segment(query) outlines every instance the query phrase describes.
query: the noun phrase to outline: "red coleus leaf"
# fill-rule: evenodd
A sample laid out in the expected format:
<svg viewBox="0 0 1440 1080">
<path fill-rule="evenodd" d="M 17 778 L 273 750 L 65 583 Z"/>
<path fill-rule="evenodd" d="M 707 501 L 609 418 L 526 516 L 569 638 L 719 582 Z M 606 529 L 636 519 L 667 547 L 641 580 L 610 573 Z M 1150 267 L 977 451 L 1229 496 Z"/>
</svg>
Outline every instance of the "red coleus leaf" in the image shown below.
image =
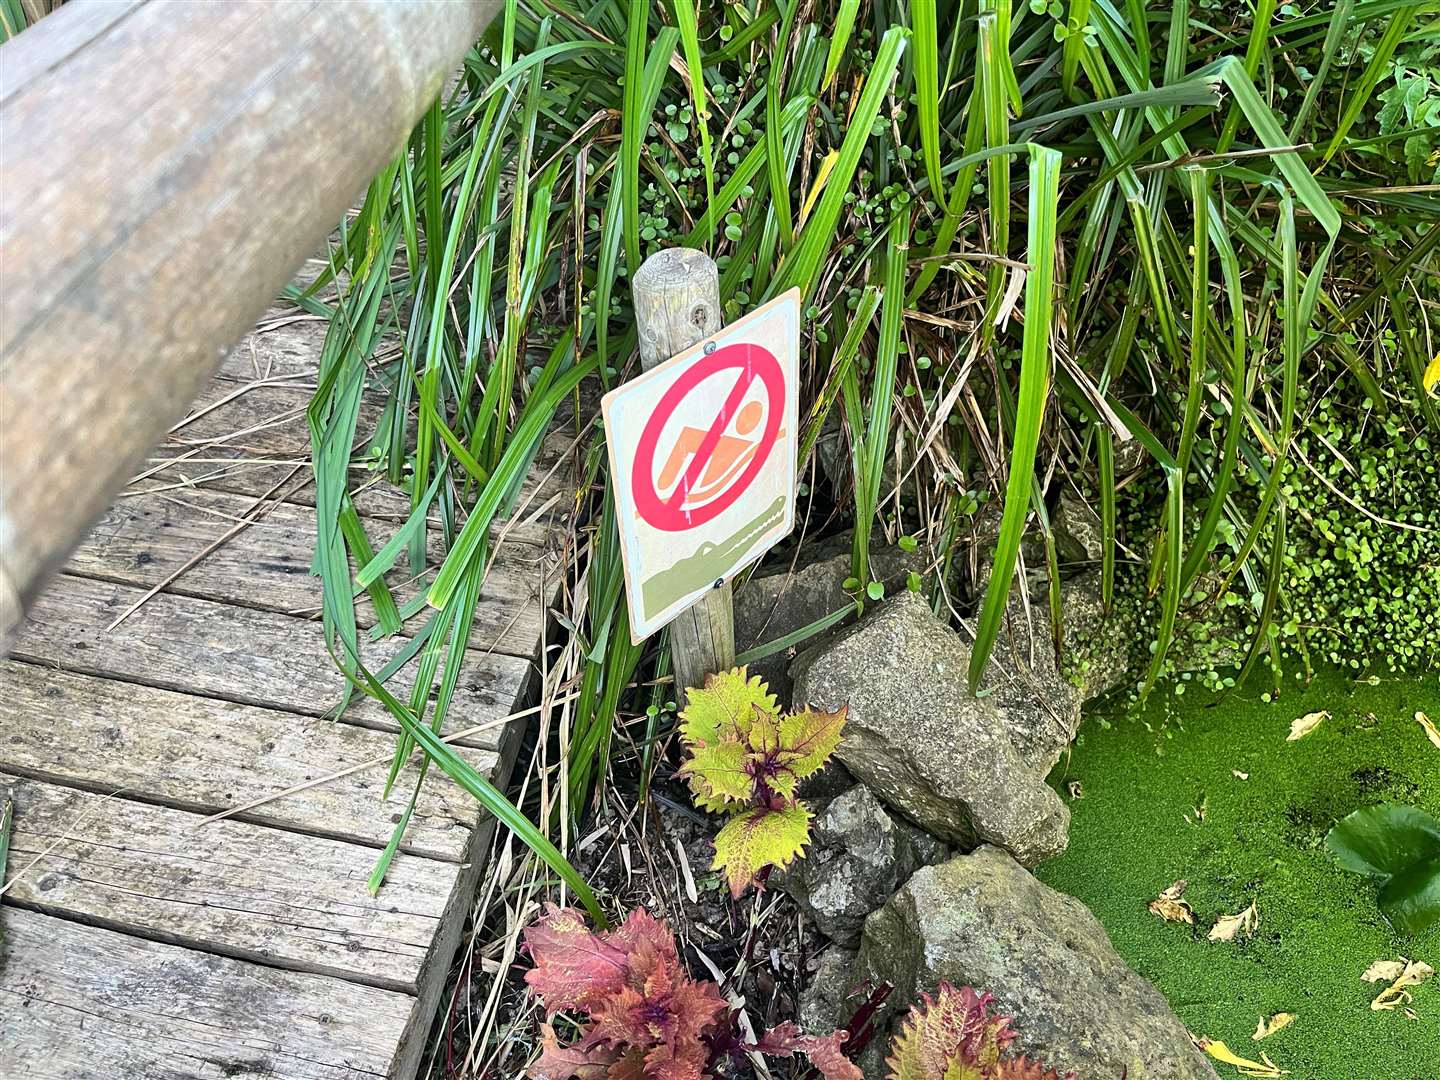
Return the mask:
<svg viewBox="0 0 1440 1080">
<path fill-rule="evenodd" d="M 701 1080 L 710 1053 L 702 1038 L 717 1026 L 729 1007 L 714 983 L 694 981 L 682 965 L 671 933 L 664 923 L 637 908 L 616 931 L 597 933 L 588 930 L 578 910 L 551 908 L 524 935 L 536 968 L 526 974 L 527 985 L 542 998 L 549 1016 L 561 1008 L 584 1016 L 581 1037 L 570 1047 L 559 1047 L 552 1033 L 545 1038 L 543 1054 L 530 1071 L 538 1080 L 566 1080 L 573 1075 L 585 1080 Z"/>
<path fill-rule="evenodd" d="M 582 914 L 575 908 L 558 908 L 551 905 L 537 922 L 526 929 L 524 939 L 535 966 L 525 977 L 526 983 L 544 1002 L 548 1017 L 562 1010 L 586 1011 L 623 987 L 629 968 L 628 949 L 613 943 L 612 936 L 593 933 L 586 925 Z M 638 910 L 631 918 L 644 913 Z"/>
<path fill-rule="evenodd" d="M 847 1031 L 838 1031 L 826 1036 L 805 1035 L 795 1025 L 787 1022 L 767 1032 L 754 1048 L 762 1053 L 775 1056 L 803 1053 L 826 1080 L 863 1080 L 863 1075 L 858 1066 L 844 1055 L 841 1048 L 847 1036 Z"/>
<path fill-rule="evenodd" d="M 1075 1080 L 1073 1073 L 1064 1079 L 1037 1062 L 1006 1056 L 1006 1049 L 1016 1036 L 1008 1017 L 991 1014 L 992 995 L 966 987 L 958 989 L 942 981 L 933 1000 L 928 994 L 911 1012 L 891 1046 L 892 1054 L 888 1060 L 890 1080 Z"/>
<path fill-rule="evenodd" d="M 569 1080 L 574 1077 L 584 1080 L 606 1080 L 619 1056 L 616 1050 L 605 1047 L 582 1049 L 577 1045 L 562 1047 L 552 1026 L 547 1022 L 541 1025 L 542 1041 L 542 1055 L 529 1069 L 529 1075 L 536 1080 Z"/>
</svg>

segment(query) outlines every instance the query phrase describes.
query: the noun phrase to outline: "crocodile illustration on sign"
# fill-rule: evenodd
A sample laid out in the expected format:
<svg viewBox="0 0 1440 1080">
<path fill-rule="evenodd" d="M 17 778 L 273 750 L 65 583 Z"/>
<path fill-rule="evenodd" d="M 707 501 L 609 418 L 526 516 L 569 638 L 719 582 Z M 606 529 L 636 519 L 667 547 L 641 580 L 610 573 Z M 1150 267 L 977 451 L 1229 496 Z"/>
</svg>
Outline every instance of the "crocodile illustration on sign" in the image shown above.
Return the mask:
<svg viewBox="0 0 1440 1080">
<path fill-rule="evenodd" d="M 724 579 L 735 553 L 744 549 L 759 536 L 782 521 L 785 513 L 785 498 L 781 496 L 732 538 L 719 544 L 705 540 L 697 551 L 643 581 L 641 586 L 648 608 L 657 609 L 663 606 L 667 598 L 682 595 L 713 586 Z"/>
</svg>

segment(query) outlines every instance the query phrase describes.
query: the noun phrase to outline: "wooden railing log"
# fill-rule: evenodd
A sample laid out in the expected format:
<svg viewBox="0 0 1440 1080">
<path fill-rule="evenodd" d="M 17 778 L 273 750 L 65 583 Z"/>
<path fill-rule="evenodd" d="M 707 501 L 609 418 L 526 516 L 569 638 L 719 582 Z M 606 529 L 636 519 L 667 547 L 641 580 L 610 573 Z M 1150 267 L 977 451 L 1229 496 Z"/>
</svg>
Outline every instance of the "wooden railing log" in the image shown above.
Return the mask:
<svg viewBox="0 0 1440 1080">
<path fill-rule="evenodd" d="M 0 558 L 0 633 L 5 645 L 36 593 L 188 405 L 218 364 L 394 153 L 498 7 L 498 0 L 415 0 L 265 3 L 237 0 L 68 3 L 0 48 Z"/>
</svg>

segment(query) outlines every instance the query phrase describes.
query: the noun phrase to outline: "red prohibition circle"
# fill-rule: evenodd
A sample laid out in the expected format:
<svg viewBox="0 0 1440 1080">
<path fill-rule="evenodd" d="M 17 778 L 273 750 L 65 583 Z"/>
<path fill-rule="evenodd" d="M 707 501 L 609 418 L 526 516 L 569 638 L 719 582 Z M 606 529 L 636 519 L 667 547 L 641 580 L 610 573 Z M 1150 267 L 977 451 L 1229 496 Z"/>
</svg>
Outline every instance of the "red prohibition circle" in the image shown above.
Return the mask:
<svg viewBox="0 0 1440 1080">
<path fill-rule="evenodd" d="M 632 491 L 640 517 L 655 528 L 672 532 L 686 531 L 712 520 L 730 506 L 745 492 L 763 467 L 777 439 L 785 404 L 784 376 L 779 363 L 771 351 L 752 343 L 736 343 L 719 349 L 695 362 L 669 387 L 656 406 L 641 435 L 632 467 Z M 689 393 L 701 382 L 715 373 L 734 368 L 739 376 L 704 439 L 668 500 L 656 490 L 654 462 L 662 429 Z M 680 504 L 709 459 L 751 385 L 758 378 L 768 394 L 767 422 L 754 455 L 740 476 L 718 496 L 700 506 L 685 511 Z"/>
</svg>

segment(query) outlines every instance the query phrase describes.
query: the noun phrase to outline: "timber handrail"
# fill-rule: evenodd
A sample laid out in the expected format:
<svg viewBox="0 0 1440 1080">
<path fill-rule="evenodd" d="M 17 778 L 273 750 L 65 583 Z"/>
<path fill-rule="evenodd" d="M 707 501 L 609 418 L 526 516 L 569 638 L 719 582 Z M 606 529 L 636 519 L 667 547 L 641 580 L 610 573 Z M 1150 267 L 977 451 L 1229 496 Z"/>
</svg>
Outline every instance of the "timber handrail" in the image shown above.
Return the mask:
<svg viewBox="0 0 1440 1080">
<path fill-rule="evenodd" d="M 109 0 L 67 4 L 0 47 L 0 575 L 0 644 L 6 652 L 25 609 L 217 367 L 404 140 L 498 7 L 499 0 L 338 0 L 276 4 L 233 0 Z"/>
</svg>

